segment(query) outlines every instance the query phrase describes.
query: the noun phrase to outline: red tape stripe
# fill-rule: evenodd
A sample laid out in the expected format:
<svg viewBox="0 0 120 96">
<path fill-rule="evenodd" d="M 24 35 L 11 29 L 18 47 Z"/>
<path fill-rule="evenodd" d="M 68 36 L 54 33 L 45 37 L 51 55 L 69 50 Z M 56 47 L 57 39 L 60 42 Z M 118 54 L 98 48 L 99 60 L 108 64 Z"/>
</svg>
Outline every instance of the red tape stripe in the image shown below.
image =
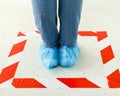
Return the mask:
<svg viewBox="0 0 120 96">
<path fill-rule="evenodd" d="M 13 80 L 12 85 L 16 88 L 46 88 L 46 87 L 33 78 L 16 78 L 14 79 Z"/>
<path fill-rule="evenodd" d="M 57 78 L 57 79 L 66 85 L 70 88 L 101 88 L 99 86 L 93 83 L 89 80 L 85 78 Z"/>
<path fill-rule="evenodd" d="M 91 31 L 80 31 L 79 30 L 78 35 L 83 36 L 97 36 L 97 34 L 95 32 Z"/>
<path fill-rule="evenodd" d="M 108 37 L 107 34 L 107 32 L 105 31 L 99 31 L 95 32 L 91 31 L 80 31 L 79 30 L 78 35 L 83 36 L 96 36 L 98 41 L 100 41 Z"/>
<path fill-rule="evenodd" d="M 98 41 L 100 41 L 108 37 L 107 32 L 105 31 L 97 31 L 97 37 Z"/>
<path fill-rule="evenodd" d="M 22 52 L 24 50 L 24 46 L 25 46 L 27 40 L 25 40 L 23 41 L 18 43 L 13 45 L 13 46 L 10 53 L 9 53 L 8 57 L 9 57 L 18 53 Z"/>
<path fill-rule="evenodd" d="M 14 77 L 17 67 L 19 63 L 19 62 L 16 63 L 11 65 L 3 69 L 0 75 L 0 84 Z"/>
<path fill-rule="evenodd" d="M 113 53 L 111 45 L 105 48 L 100 51 L 101 52 L 101 56 L 102 58 L 103 64 L 105 64 L 114 58 L 114 53 Z"/>
<path fill-rule="evenodd" d="M 120 72 L 118 68 L 117 70 L 116 70 L 108 76 L 107 75 L 108 83 L 110 88 L 120 88 Z"/>
<path fill-rule="evenodd" d="M 19 32 L 17 36 L 26 36 L 24 33 L 20 32 Z"/>
</svg>

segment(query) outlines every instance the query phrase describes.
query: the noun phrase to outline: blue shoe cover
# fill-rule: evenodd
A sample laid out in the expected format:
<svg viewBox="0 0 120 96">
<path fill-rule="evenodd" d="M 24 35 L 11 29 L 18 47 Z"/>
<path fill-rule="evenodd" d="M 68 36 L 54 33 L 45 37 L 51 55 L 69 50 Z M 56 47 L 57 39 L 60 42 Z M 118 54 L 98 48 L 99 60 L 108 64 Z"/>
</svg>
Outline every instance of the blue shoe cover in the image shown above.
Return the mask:
<svg viewBox="0 0 120 96">
<path fill-rule="evenodd" d="M 63 67 L 67 67 L 65 68 L 70 67 L 71 67 L 76 64 L 80 51 L 80 47 L 79 49 L 78 45 L 77 45 L 73 47 L 63 46 L 62 45 L 59 49 L 59 53 L 57 54 L 59 54 L 58 59 L 59 57 L 59 64 Z"/>
<path fill-rule="evenodd" d="M 57 47 L 51 48 L 47 47 L 43 44 L 42 43 L 39 50 L 40 52 L 39 51 L 40 55 L 40 59 L 42 63 L 47 69 L 51 69 L 58 66 L 58 48 Z"/>
</svg>

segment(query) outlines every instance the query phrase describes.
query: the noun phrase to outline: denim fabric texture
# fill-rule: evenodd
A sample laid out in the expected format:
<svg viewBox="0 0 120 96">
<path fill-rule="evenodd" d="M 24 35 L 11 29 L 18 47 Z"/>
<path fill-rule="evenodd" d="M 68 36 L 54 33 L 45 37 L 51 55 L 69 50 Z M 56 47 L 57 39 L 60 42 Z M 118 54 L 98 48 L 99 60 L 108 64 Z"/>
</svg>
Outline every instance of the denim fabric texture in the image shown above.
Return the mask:
<svg viewBox="0 0 120 96">
<path fill-rule="evenodd" d="M 58 0 L 58 12 L 57 11 L 57 0 L 32 0 L 33 12 L 34 14 L 36 27 L 37 27 L 41 34 L 42 39 L 44 43 L 47 47 L 55 47 L 59 44 L 58 43 L 62 46 L 71 46 L 71 47 L 76 45 L 77 39 L 78 26 L 79 26 L 81 16 L 81 12 L 82 8 L 83 0 Z M 60 29 L 58 32 L 57 25 L 58 19 L 59 17 L 60 23 Z M 58 17 L 57 18 L 57 13 L 58 15 Z"/>
</svg>

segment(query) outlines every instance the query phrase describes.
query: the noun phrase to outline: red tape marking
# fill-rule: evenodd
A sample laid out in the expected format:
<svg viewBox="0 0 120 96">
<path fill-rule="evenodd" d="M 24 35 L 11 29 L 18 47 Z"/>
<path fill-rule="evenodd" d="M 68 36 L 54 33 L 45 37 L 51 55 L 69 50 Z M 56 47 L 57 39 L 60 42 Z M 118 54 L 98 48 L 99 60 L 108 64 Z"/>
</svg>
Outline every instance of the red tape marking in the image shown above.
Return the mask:
<svg viewBox="0 0 120 96">
<path fill-rule="evenodd" d="M 105 31 L 97 31 L 97 37 L 98 41 L 100 41 L 108 37 L 107 32 Z"/>
<path fill-rule="evenodd" d="M 9 66 L 3 69 L 0 75 L 0 84 L 14 77 L 14 76 L 16 72 L 17 67 L 19 63 L 20 62 L 16 62 L 16 63 Z"/>
<path fill-rule="evenodd" d="M 83 36 L 96 36 L 98 41 L 100 41 L 108 37 L 107 34 L 107 32 L 105 31 L 97 31 L 96 33 L 92 31 L 80 31 L 79 30 L 78 35 Z"/>
<path fill-rule="evenodd" d="M 27 36 L 21 32 L 19 32 L 17 36 Z"/>
<path fill-rule="evenodd" d="M 92 82 L 85 78 L 57 78 L 57 79 L 66 85 L 70 88 L 101 88 L 99 86 L 93 83 Z"/>
<path fill-rule="evenodd" d="M 95 32 L 91 31 L 80 31 L 79 30 L 78 35 L 83 36 L 97 36 L 97 34 Z"/>
<path fill-rule="evenodd" d="M 25 40 L 19 43 L 15 44 L 14 44 L 9 55 L 7 56 L 9 57 L 18 53 L 22 52 L 24 50 L 24 46 L 25 46 L 27 40 Z"/>
<path fill-rule="evenodd" d="M 114 53 L 113 53 L 111 45 L 105 48 L 100 51 L 101 52 L 101 56 L 102 58 L 103 64 L 105 64 L 114 58 Z"/>
<path fill-rule="evenodd" d="M 67 86 L 71 88 L 100 88 L 100 87 L 89 80 L 85 78 L 56 78 Z M 12 85 L 17 88 L 47 88 L 39 82 L 33 78 L 14 78 L 12 82 Z M 14 77 L 17 67 L 19 63 L 19 62 L 16 63 L 11 65 L 3 69 L 0 75 L 0 84 Z M 120 88 L 120 74 L 119 69 L 118 69 L 107 77 L 109 86 L 111 88 Z M 81 36 L 96 36 L 98 41 L 100 41 L 107 37 L 107 33 L 104 31 L 97 31 L 96 33 L 91 31 L 80 31 L 77 33 Z M 111 46 L 109 46 L 100 51 L 101 52 L 102 60 L 103 60 L 103 64 L 107 64 L 106 63 L 114 58 L 114 56 Z M 15 44 L 14 44 L 9 55 L 7 56 L 9 57 L 18 53 L 19 53 L 23 51 L 27 40 L 25 40 L 19 43 Z M 24 33 L 20 32 L 19 32 L 18 36 L 27 36 Z M 39 33 L 37 30 L 36 33 Z"/>
<path fill-rule="evenodd" d="M 33 78 L 16 78 L 14 79 L 13 80 L 12 85 L 16 88 L 46 88 L 46 87 Z"/>
<path fill-rule="evenodd" d="M 120 72 L 118 68 L 117 70 L 112 73 L 107 77 L 109 86 L 111 88 L 120 88 Z"/>
</svg>

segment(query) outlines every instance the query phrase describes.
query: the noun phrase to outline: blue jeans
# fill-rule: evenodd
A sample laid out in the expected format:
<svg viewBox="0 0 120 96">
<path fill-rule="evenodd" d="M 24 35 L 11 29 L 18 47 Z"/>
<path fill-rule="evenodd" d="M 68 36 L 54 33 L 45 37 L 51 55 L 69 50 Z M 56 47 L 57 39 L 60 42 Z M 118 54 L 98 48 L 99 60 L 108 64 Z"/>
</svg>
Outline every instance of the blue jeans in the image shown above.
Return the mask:
<svg viewBox="0 0 120 96">
<path fill-rule="evenodd" d="M 54 47 L 59 44 L 58 43 L 62 46 L 74 46 L 76 45 L 77 37 L 78 28 L 80 20 L 82 7 L 83 0 L 58 0 L 58 6 L 59 4 L 58 11 L 58 15 L 60 22 L 60 29 L 58 33 L 57 24 L 57 0 L 32 0 L 33 11 L 35 19 L 36 26 L 40 32 L 41 34 L 42 39 L 46 46 L 50 47 Z"/>
</svg>

